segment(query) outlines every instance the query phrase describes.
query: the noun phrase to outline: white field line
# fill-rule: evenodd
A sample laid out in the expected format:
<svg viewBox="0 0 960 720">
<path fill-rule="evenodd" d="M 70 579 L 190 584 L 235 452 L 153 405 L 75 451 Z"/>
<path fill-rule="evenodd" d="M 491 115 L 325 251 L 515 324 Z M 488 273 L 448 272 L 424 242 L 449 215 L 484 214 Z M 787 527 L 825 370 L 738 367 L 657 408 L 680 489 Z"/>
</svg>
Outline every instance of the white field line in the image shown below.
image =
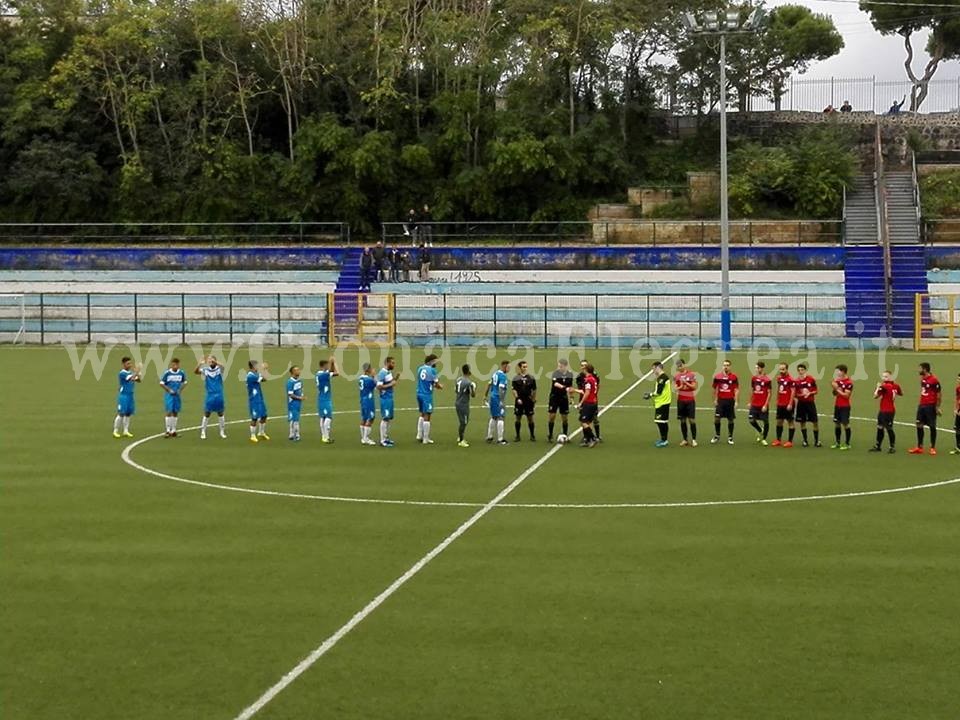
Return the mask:
<svg viewBox="0 0 960 720">
<path fill-rule="evenodd" d="M 485 516 L 560 450 L 562 445 L 553 445 L 546 453 L 479 509 L 443 540 L 382 591 L 348 621 L 305 657 L 276 683 L 267 690 L 253 703 L 236 716 L 236 720 L 249 720 L 342 640 L 348 634 L 448 547 Z M 605 407 L 603 412 L 614 406 L 650 376 L 652 369 L 633 383 Z M 669 360 L 677 353 L 671 353 L 665 360 Z M 579 429 L 570 434 L 575 437 Z"/>
<path fill-rule="evenodd" d="M 688 508 L 767 504 L 842 499 L 902 493 L 960 483 L 960 478 L 930 483 L 866 491 L 854 491 L 842 493 L 771 498 L 693 501 L 686 502 L 606 503 L 498 503 L 500 509 L 625 509 Z M 131 456 L 131 452 L 139 445 L 163 437 L 163 432 L 138 440 L 125 447 L 121 455 L 123 461 L 138 471 L 163 479 L 210 489 L 263 496 L 343 503 L 429 507 L 457 507 L 480 508 L 484 505 L 480 502 L 373 498 L 311 494 L 242 487 L 189 479 L 161 472 L 137 463 Z M 618 409 L 649 409 L 649 405 L 617 405 Z M 871 422 L 875 419 L 853 416 L 851 420 Z M 914 423 L 897 420 L 896 425 L 913 427 Z M 247 424 L 247 420 L 234 420 L 226 424 Z M 184 432 L 199 430 L 199 425 L 180 430 Z M 346 410 L 337 414 L 354 414 L 356 410 Z M 317 413 L 303 413 L 304 417 L 315 416 Z M 400 411 L 411 410 L 416 408 L 401 408 Z M 571 437 L 581 430 L 575 429 Z M 446 406 L 435 409 L 451 409 Z M 607 410 L 603 407 L 600 414 Z"/>
</svg>

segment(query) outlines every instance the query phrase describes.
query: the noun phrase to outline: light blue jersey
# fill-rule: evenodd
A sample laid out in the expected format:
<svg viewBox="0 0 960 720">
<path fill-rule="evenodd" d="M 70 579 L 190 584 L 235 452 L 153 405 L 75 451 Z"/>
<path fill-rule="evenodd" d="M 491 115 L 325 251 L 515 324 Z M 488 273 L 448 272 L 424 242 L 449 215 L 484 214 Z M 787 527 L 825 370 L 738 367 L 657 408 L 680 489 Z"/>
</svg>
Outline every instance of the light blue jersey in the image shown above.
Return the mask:
<svg viewBox="0 0 960 720">
<path fill-rule="evenodd" d="M 135 403 L 134 394 L 136 371 L 122 369 L 118 375 L 119 388 L 117 405 L 118 407 L 118 414 L 122 416 L 130 416 L 135 414 Z"/>
<path fill-rule="evenodd" d="M 204 409 L 205 413 L 215 413 L 224 414 L 223 367 L 219 365 L 212 367 L 205 365 L 201 369 L 201 374 L 204 378 L 205 394 L 205 405 Z"/>
<path fill-rule="evenodd" d="M 376 379 L 367 375 L 361 375 L 358 382 L 361 420 L 363 422 L 370 422 L 374 419 L 376 410 L 375 409 L 374 393 L 376 386 Z"/>
<path fill-rule="evenodd" d="M 161 377 L 160 384 L 166 389 L 164 401 L 165 403 L 165 411 L 168 413 L 179 413 L 181 409 L 181 392 L 183 385 L 187 383 L 185 371 L 181 368 L 174 370 L 168 368 Z"/>
<path fill-rule="evenodd" d="M 303 390 L 303 381 L 299 378 L 289 377 L 286 384 L 288 417 L 288 421 L 293 422 L 299 422 L 300 418 L 302 404 Z"/>
<path fill-rule="evenodd" d="M 321 419 L 332 417 L 333 411 L 332 384 L 332 372 L 327 370 L 316 372 L 318 414 Z"/>
<path fill-rule="evenodd" d="M 430 414 L 433 410 L 433 392 L 434 386 L 438 380 L 437 373 L 434 367 L 426 364 L 417 369 L 417 393 L 418 409 L 421 414 Z"/>
<path fill-rule="evenodd" d="M 505 413 L 503 402 L 508 384 L 508 379 L 507 374 L 503 371 L 498 369 L 492 374 L 490 382 L 489 401 L 489 407 L 491 418 L 502 418 Z"/>
<path fill-rule="evenodd" d="M 261 386 L 261 383 L 265 380 L 261 374 L 254 370 L 250 370 L 246 377 L 246 387 L 248 395 L 248 401 L 250 416 L 252 421 L 266 419 L 268 415 L 266 405 Z"/>
<path fill-rule="evenodd" d="M 395 378 L 392 370 L 382 368 L 377 375 L 376 382 L 379 392 L 382 418 L 388 421 L 393 419 L 394 415 L 394 386 L 385 387 L 388 384 L 394 382 Z"/>
</svg>

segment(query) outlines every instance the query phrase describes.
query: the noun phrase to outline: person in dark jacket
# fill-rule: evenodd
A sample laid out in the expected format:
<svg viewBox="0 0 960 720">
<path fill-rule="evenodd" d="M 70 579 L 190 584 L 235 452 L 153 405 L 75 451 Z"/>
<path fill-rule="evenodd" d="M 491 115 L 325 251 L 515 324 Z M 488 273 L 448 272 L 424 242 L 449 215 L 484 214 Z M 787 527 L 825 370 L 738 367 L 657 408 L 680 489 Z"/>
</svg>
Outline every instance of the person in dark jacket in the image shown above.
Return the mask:
<svg viewBox="0 0 960 720">
<path fill-rule="evenodd" d="M 372 251 L 373 261 L 374 268 L 376 272 L 376 282 L 382 282 L 386 281 L 385 265 L 386 251 L 383 245 L 382 241 L 378 241 Z"/>
<path fill-rule="evenodd" d="M 405 250 L 400 254 L 400 260 L 403 277 L 403 282 L 410 282 L 411 263 L 412 263 L 409 251 Z"/>
<path fill-rule="evenodd" d="M 433 219 L 432 212 L 428 204 L 424 204 L 419 216 L 419 232 L 420 236 L 425 243 L 432 246 L 433 236 Z"/>
<path fill-rule="evenodd" d="M 418 214 L 415 208 L 411 208 L 408 213 L 406 221 L 404 224 L 404 234 L 412 238 L 412 242 L 415 247 L 416 244 L 419 230 L 418 225 Z"/>
<path fill-rule="evenodd" d="M 431 260 L 431 254 L 429 248 L 422 242 L 419 249 L 419 279 L 421 282 L 425 282 L 429 281 L 429 275 Z"/>
<path fill-rule="evenodd" d="M 389 276 L 391 282 L 395 283 L 400 282 L 401 258 L 401 253 L 395 248 L 393 248 L 388 251 L 388 258 L 390 269 Z"/>
<path fill-rule="evenodd" d="M 365 291 L 369 291 L 370 287 L 373 264 L 373 256 L 369 247 L 364 247 L 360 260 L 361 277 L 360 286 L 361 292 Z"/>
</svg>

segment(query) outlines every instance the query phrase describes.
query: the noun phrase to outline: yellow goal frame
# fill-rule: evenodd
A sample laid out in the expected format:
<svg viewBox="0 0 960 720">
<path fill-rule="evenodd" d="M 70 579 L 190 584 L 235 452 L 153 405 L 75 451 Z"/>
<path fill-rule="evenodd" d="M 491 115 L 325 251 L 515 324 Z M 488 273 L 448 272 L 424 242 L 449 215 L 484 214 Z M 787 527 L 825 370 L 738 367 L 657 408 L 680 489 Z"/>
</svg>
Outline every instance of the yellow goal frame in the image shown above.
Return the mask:
<svg viewBox="0 0 960 720">
<path fill-rule="evenodd" d="M 336 308 L 338 297 L 335 293 L 327 293 L 327 338 L 328 346 L 332 347 L 342 344 L 369 346 L 395 346 L 396 323 L 395 308 L 395 293 L 351 293 L 347 302 L 356 302 L 355 325 L 351 321 L 347 327 L 337 324 L 338 319 Z M 340 294 L 339 298 L 342 305 L 344 296 Z M 354 313 L 350 313 L 350 317 L 354 318 Z"/>
<path fill-rule="evenodd" d="M 914 311 L 915 319 L 915 350 L 960 350 L 960 293 L 916 293 Z"/>
</svg>

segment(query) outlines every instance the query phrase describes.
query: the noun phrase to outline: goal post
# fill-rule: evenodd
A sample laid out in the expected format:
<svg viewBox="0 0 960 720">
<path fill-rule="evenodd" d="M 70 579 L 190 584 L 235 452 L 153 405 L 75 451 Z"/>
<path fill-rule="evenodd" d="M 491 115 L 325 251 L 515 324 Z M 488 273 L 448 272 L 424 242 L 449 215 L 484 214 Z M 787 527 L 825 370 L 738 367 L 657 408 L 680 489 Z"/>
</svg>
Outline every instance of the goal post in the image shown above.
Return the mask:
<svg viewBox="0 0 960 720">
<path fill-rule="evenodd" d="M 914 350 L 960 350 L 960 293 L 916 293 L 915 298 L 914 313 L 915 335 Z"/>
<path fill-rule="evenodd" d="M 26 332 L 26 310 L 25 295 L 18 293 L 2 293 L 0 297 L 0 342 L 6 342 L 9 335 L 12 344 L 24 343 Z"/>
</svg>

